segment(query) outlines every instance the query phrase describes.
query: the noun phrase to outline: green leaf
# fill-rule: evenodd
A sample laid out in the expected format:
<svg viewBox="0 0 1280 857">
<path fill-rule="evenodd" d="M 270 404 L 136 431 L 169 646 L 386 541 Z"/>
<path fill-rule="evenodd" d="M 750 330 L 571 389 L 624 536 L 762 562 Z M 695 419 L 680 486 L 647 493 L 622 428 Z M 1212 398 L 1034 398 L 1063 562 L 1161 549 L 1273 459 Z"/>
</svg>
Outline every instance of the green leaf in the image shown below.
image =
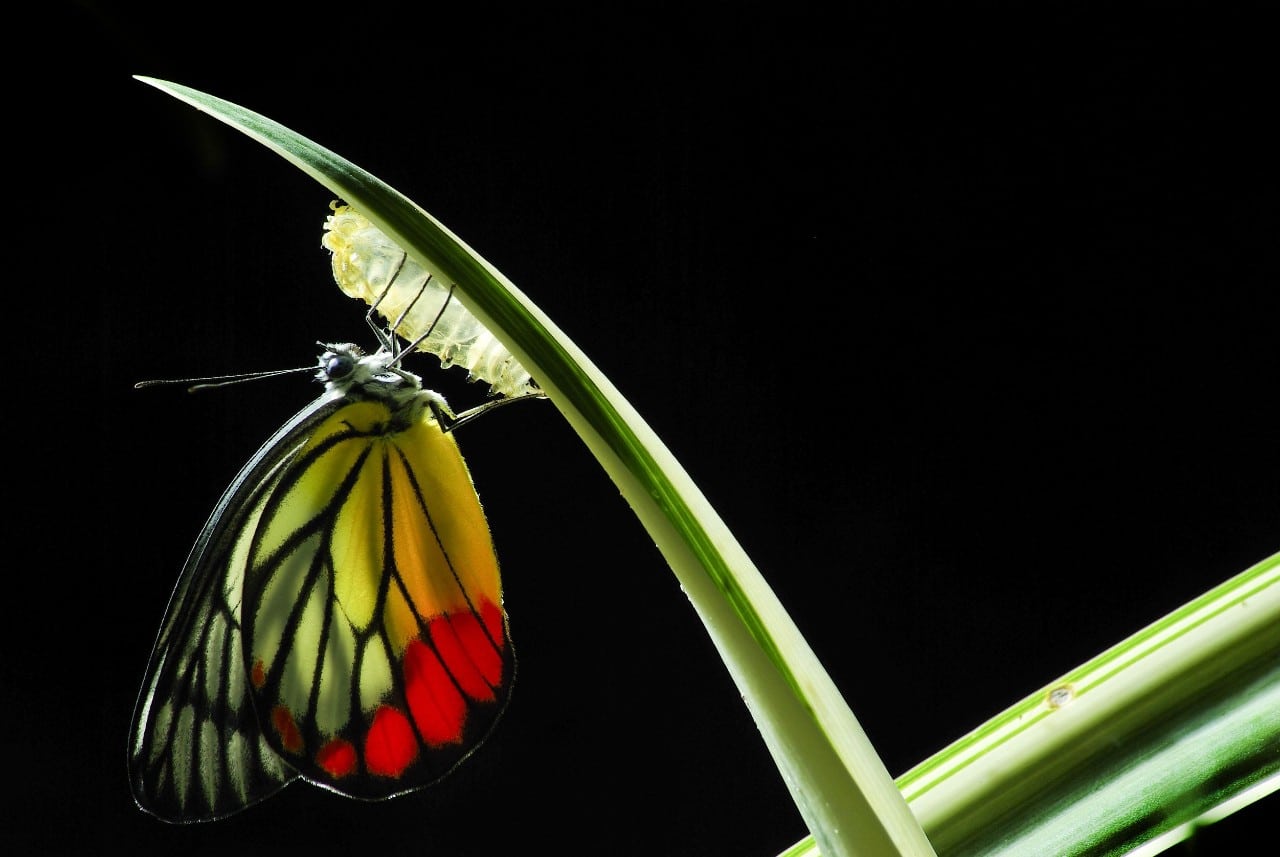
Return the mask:
<svg viewBox="0 0 1280 857">
<path fill-rule="evenodd" d="M 1198 829 L 1280 788 L 1280 554 L 1276 554 L 1207 592 L 1019 702 L 900 777 L 898 783 L 939 854 L 955 857 L 980 854 L 1007 857 L 1155 854 L 1192 835 Z M 812 854 L 817 850 L 811 839 L 786 852 L 791 855 Z M 1064 610 L 1058 630 L 1070 634 L 1072 614 Z"/>
</svg>

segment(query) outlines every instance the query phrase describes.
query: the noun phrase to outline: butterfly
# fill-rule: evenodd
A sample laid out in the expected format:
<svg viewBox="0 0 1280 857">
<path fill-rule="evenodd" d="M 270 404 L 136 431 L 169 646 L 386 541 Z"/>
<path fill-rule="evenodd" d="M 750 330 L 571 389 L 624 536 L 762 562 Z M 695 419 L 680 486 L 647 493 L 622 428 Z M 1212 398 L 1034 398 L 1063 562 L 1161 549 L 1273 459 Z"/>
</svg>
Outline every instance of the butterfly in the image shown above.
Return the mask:
<svg viewBox="0 0 1280 857">
<path fill-rule="evenodd" d="M 134 798 L 142 809 L 168 822 L 215 820 L 249 807 L 298 778 L 354 799 L 382 799 L 417 789 L 441 779 L 475 750 L 499 719 L 511 692 L 515 666 L 495 550 L 485 515 L 452 431 L 487 408 L 487 404 L 458 415 L 399 362 L 405 353 L 391 328 L 381 329 L 368 317 L 381 345 L 370 355 L 351 343 L 322 344 L 317 377 L 325 392 L 283 425 L 251 458 L 225 491 L 195 542 L 173 593 L 149 662 L 130 730 L 129 772 Z"/>
</svg>

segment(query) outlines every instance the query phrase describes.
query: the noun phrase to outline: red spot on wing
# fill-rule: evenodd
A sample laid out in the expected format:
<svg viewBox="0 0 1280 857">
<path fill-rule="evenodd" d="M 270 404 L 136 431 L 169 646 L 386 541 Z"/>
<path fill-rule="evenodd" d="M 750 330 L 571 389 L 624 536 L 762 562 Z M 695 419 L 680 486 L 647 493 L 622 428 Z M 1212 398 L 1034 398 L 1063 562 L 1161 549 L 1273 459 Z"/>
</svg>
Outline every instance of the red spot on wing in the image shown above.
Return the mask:
<svg viewBox="0 0 1280 857">
<path fill-rule="evenodd" d="M 369 773 L 391 777 L 399 777 L 418 755 L 418 743 L 409 720 L 402 711 L 384 704 L 376 712 L 365 741 L 365 763 Z"/>
<path fill-rule="evenodd" d="M 437 653 L 464 693 L 473 700 L 487 702 L 495 700 L 494 688 L 501 683 L 503 672 L 502 652 L 496 647 L 504 642 L 501 635 L 491 638 L 476 616 L 468 612 L 434 619 L 429 623 L 429 635 Z"/>
<path fill-rule="evenodd" d="M 351 773 L 355 769 L 357 761 L 355 747 L 348 741 L 341 738 L 333 738 L 317 751 L 315 758 L 316 763 L 331 776 L 335 778 L 341 778 Z"/>
<path fill-rule="evenodd" d="M 418 730 L 428 745 L 438 745 L 461 742 L 467 712 L 465 700 L 435 652 L 419 639 L 414 639 L 408 644 L 403 659 L 406 699 Z"/>
<path fill-rule="evenodd" d="M 291 753 L 300 753 L 303 748 L 303 739 L 292 714 L 287 706 L 281 704 L 275 706 L 271 713 L 271 722 L 280 739 L 282 748 Z"/>
<path fill-rule="evenodd" d="M 257 659 L 254 663 L 250 674 L 250 678 L 253 685 L 256 689 L 261 689 L 265 683 L 266 677 L 264 665 L 261 659 Z"/>
<path fill-rule="evenodd" d="M 505 647 L 505 618 L 502 610 L 494 603 L 488 600 L 481 600 L 479 606 L 479 612 L 485 629 L 490 637 L 499 648 Z"/>
</svg>

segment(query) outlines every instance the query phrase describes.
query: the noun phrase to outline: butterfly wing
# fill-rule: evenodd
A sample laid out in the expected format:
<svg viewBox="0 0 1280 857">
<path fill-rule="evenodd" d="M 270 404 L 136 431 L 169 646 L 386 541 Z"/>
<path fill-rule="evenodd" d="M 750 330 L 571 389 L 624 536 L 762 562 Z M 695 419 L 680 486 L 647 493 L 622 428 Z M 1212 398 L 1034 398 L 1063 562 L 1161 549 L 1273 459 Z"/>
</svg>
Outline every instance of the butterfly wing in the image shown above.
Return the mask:
<svg viewBox="0 0 1280 857">
<path fill-rule="evenodd" d="M 258 451 L 223 495 L 192 550 L 171 600 L 151 657 L 133 719 L 129 760 L 130 777 L 135 799 L 141 808 L 170 822 L 210 820 L 230 814 L 267 797 L 299 775 L 273 752 L 260 729 L 243 665 L 242 594 L 248 542 L 278 484 L 314 424 L 338 406 L 321 398 L 293 418 Z"/>
<path fill-rule="evenodd" d="M 169 821 L 212 820 L 262 800 L 299 776 L 348 796 L 377 800 L 427 785 L 448 773 L 484 740 L 505 707 L 515 670 L 494 549 L 482 508 L 452 434 L 443 432 L 426 407 L 407 407 L 393 376 L 364 380 L 323 396 L 279 430 L 242 470 L 208 521 L 182 573 L 157 641 L 134 717 L 129 767 L 136 801 L 146 810 Z"/>
<path fill-rule="evenodd" d="M 428 784 L 448 773 L 483 740 L 505 707 L 515 667 L 502 601 L 498 566 L 484 513 L 455 440 L 426 415 L 407 426 L 397 426 L 387 405 L 377 401 L 349 402 L 321 421 L 277 481 L 264 503 L 245 564 L 243 620 L 246 675 L 267 743 L 308 780 L 352 797 L 383 798 Z"/>
</svg>

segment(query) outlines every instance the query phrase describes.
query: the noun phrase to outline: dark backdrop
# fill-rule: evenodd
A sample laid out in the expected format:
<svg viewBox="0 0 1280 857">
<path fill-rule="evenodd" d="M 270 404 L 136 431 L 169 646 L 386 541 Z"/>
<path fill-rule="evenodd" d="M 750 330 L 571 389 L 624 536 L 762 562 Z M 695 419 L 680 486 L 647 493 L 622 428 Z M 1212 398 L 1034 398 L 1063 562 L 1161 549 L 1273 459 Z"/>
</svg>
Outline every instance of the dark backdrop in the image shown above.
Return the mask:
<svg viewBox="0 0 1280 857">
<path fill-rule="evenodd" d="M 297 785 L 250 812 L 215 825 L 169 828 L 134 809 L 124 774 L 128 721 L 154 635 L 181 563 L 219 493 L 249 453 L 317 390 L 298 377 L 199 395 L 130 389 L 135 380 L 306 365 L 318 339 L 366 339 L 361 307 L 334 289 L 319 236 L 331 194 L 272 153 L 129 75 L 166 77 L 255 109 L 338 151 L 418 201 L 519 284 L 609 375 L 683 462 L 772 584 L 847 698 L 891 772 L 897 775 L 1057 676 L 1277 549 L 1276 326 L 1273 44 L 1248 14 L 1158 4 L 1115 11 L 884 11 L 822 3 L 546 7 L 373 3 L 333 9 L 224 3 L 157 11 L 66 1 L 43 8 L 53 21 L 10 36 L 36 57 L 17 80 L 19 152 L 11 216 L 31 232 L 9 246 L 12 328 L 24 331 L 8 399 L 21 444 L 13 475 L 12 629 L 2 680 L 19 843 L 65 854 L 119 845 L 136 854 L 491 854 L 558 846 L 615 854 L 774 854 L 803 836 L 802 823 L 698 618 L 617 491 L 549 403 L 516 407 L 474 424 L 460 438 L 495 530 L 521 675 L 498 731 L 458 773 L 425 794 L 370 806 Z M 1173 853 L 1222 854 L 1278 804 L 1271 796 Z M 423 361 L 416 367 L 460 405 L 478 392 Z"/>
</svg>

